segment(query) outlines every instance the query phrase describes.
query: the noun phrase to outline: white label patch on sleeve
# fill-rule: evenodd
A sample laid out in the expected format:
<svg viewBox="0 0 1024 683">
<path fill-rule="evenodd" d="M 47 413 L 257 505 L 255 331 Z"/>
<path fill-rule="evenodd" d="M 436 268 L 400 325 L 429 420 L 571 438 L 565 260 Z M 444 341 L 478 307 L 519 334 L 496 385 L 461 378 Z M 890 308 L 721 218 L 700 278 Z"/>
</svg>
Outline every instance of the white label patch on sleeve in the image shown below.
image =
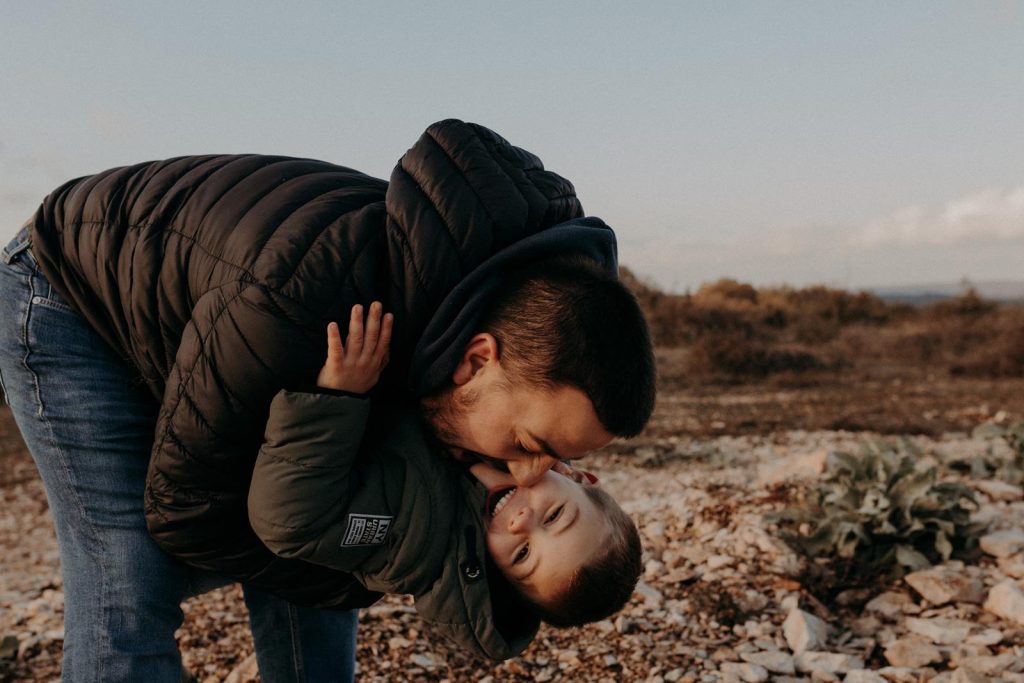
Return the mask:
<svg viewBox="0 0 1024 683">
<path fill-rule="evenodd" d="M 385 516 L 354 514 L 348 514 L 348 525 L 341 545 L 342 547 L 355 546 L 378 545 L 384 542 L 391 527 L 393 517 Z"/>
</svg>

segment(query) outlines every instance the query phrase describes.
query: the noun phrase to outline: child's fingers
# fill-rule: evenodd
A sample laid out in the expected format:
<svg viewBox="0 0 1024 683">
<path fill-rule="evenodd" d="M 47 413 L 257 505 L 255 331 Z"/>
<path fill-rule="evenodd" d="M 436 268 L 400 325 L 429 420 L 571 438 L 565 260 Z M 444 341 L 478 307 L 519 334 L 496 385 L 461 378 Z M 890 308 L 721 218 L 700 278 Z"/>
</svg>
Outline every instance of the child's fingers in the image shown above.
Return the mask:
<svg viewBox="0 0 1024 683">
<path fill-rule="evenodd" d="M 389 346 L 391 341 L 394 318 L 393 314 L 389 313 L 384 315 L 378 344 L 375 353 L 375 357 L 380 367 L 384 367 L 387 363 L 389 356 Z"/>
<path fill-rule="evenodd" d="M 342 341 L 339 327 L 336 322 L 330 322 L 327 328 L 327 355 L 328 361 L 340 361 L 344 354 L 344 347 Z"/>
<path fill-rule="evenodd" d="M 380 333 L 382 305 L 378 302 L 372 302 L 369 311 L 366 322 L 366 329 L 364 337 L 364 342 L 363 353 L 366 361 L 372 358 L 376 355 L 377 346 Z"/>
<path fill-rule="evenodd" d="M 361 352 L 363 347 L 363 307 L 358 304 L 353 306 L 350 317 L 348 335 L 346 344 L 349 355 L 357 358 Z"/>
</svg>

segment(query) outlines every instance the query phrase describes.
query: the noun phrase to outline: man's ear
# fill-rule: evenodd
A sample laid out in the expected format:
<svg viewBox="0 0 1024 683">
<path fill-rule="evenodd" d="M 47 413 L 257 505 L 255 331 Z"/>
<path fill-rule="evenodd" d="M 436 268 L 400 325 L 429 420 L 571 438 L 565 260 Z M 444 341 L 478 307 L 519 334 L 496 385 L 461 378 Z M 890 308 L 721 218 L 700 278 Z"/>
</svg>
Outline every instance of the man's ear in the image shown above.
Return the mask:
<svg viewBox="0 0 1024 683">
<path fill-rule="evenodd" d="M 453 384 L 460 386 L 467 383 L 482 369 L 489 363 L 499 361 L 499 354 L 497 341 L 490 333 L 478 333 L 472 337 L 466 346 L 463 355 L 452 376 Z"/>
</svg>

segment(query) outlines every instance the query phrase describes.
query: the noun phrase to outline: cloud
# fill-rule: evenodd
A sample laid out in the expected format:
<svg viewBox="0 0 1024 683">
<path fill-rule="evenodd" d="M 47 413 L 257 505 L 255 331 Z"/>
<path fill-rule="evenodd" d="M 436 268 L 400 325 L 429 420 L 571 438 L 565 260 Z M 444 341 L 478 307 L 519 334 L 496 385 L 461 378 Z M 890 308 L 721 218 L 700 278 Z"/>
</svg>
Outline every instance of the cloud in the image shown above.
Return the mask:
<svg viewBox="0 0 1024 683">
<path fill-rule="evenodd" d="M 865 248 L 894 245 L 903 246 L 917 246 L 924 245 L 945 246 L 967 242 L 1011 240 L 1024 237 L 1024 185 L 1012 189 L 992 188 L 949 201 L 940 208 L 927 208 L 919 206 L 909 206 L 869 223 L 850 237 L 850 245 Z"/>
</svg>

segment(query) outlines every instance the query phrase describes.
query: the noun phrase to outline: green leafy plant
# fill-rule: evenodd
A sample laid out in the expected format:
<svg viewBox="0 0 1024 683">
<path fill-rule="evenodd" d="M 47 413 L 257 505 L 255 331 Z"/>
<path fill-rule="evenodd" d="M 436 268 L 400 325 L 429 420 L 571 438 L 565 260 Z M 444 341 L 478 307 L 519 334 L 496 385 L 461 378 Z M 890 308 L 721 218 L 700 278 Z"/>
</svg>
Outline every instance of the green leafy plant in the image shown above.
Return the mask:
<svg viewBox="0 0 1024 683">
<path fill-rule="evenodd" d="M 962 483 L 938 481 L 936 468 L 914 466 L 920 455 L 910 442 L 894 443 L 877 440 L 866 443 L 860 455 L 834 451 L 829 455 L 826 466 L 826 478 L 808 497 L 805 503 L 770 516 L 769 520 L 777 524 L 782 538 L 794 549 L 817 562 L 814 566 L 827 567 L 833 579 L 852 585 L 928 567 L 934 563 L 966 555 L 976 547 L 981 528 L 969 520 L 975 506 L 973 493 Z"/>
<path fill-rule="evenodd" d="M 1024 423 L 1016 423 L 1008 427 L 991 424 L 980 425 L 973 431 L 972 436 L 988 440 L 988 445 L 984 453 L 952 453 L 943 458 L 943 463 L 948 469 L 957 471 L 979 480 L 998 480 L 1019 486 L 1024 485 Z"/>
</svg>

